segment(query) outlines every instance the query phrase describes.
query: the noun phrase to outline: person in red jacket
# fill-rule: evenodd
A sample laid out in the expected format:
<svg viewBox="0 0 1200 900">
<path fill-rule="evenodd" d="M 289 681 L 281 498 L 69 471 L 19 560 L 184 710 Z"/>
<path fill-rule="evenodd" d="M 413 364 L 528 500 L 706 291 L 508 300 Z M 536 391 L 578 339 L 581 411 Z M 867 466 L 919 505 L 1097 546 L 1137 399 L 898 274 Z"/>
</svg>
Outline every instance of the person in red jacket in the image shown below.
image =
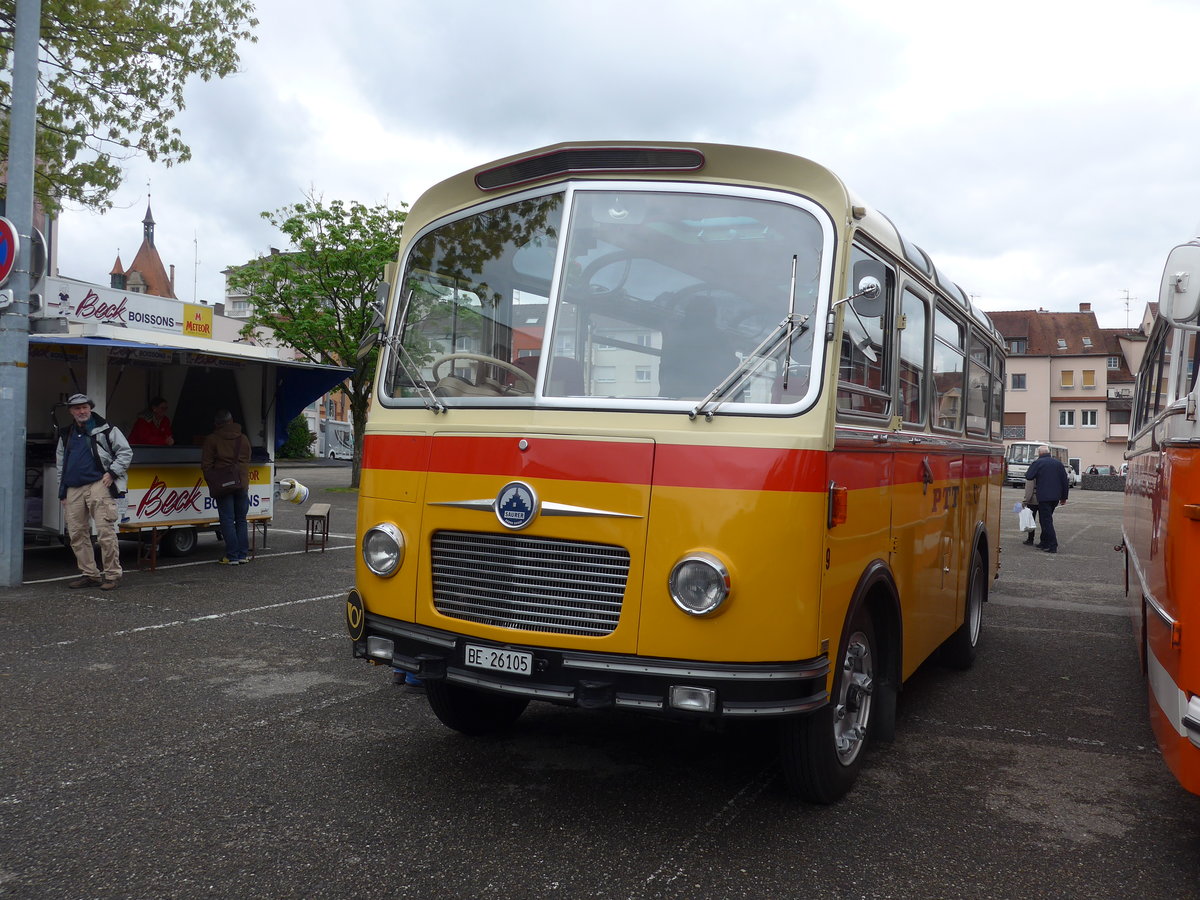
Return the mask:
<svg viewBox="0 0 1200 900">
<path fill-rule="evenodd" d="M 129 435 L 129 443 L 137 445 L 151 445 L 170 446 L 174 444 L 171 422 L 167 415 L 168 405 L 163 397 L 155 397 L 150 402 L 149 411 L 138 417 Z"/>
</svg>

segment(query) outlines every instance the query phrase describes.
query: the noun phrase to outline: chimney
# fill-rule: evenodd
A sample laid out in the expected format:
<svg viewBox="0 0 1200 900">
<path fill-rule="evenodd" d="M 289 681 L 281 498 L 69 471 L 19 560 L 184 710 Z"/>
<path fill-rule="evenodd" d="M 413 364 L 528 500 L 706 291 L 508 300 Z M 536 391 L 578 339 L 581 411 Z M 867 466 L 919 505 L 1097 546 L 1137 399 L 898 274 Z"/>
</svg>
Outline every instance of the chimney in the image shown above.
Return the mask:
<svg viewBox="0 0 1200 900">
<path fill-rule="evenodd" d="M 172 294 L 175 294 L 175 265 L 171 264 L 169 267 L 169 280 Z"/>
<path fill-rule="evenodd" d="M 1090 312 L 1092 311 L 1090 302 L 1079 302 L 1079 311 L 1082 313 Z"/>
</svg>

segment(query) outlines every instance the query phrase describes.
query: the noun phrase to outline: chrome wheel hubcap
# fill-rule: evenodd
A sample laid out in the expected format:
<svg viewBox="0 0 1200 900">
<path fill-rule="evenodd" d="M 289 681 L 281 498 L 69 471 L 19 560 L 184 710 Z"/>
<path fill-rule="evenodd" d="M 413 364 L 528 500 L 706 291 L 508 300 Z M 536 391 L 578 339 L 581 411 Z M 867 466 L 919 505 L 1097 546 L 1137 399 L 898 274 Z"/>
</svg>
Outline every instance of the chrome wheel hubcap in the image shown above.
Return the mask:
<svg viewBox="0 0 1200 900">
<path fill-rule="evenodd" d="M 844 765 L 851 765 L 861 751 L 868 733 L 874 687 L 874 663 L 869 642 L 863 632 L 856 632 L 850 636 L 842 665 L 842 672 L 837 700 L 834 710 L 834 742 L 840 762 Z"/>
</svg>

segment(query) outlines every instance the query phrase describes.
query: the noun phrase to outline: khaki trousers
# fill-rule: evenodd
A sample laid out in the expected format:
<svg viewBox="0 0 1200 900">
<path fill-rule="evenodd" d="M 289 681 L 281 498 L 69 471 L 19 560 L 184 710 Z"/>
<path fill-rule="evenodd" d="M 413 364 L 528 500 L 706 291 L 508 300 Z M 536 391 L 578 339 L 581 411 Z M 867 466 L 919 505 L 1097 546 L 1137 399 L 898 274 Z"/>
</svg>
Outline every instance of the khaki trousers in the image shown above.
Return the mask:
<svg viewBox="0 0 1200 900">
<path fill-rule="evenodd" d="M 117 503 L 101 480 L 85 486 L 67 488 L 64 509 L 65 522 L 69 533 L 71 546 L 82 574 L 89 577 L 100 578 L 102 574 L 97 570 L 91 537 L 91 521 L 95 522 L 98 542 L 100 546 L 104 568 L 103 579 L 116 580 L 121 578 L 123 572 L 120 562 L 117 532 Z"/>
</svg>

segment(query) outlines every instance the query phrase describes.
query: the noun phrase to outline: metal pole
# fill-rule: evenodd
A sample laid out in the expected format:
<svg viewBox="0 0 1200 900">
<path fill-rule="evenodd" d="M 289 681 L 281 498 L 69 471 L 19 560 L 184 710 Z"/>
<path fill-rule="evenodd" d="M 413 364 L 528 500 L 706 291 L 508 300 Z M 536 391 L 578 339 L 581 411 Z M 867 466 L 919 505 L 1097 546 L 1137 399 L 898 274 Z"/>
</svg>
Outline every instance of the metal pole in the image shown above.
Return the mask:
<svg viewBox="0 0 1200 900">
<path fill-rule="evenodd" d="M 13 423 L 15 427 L 0 427 L 0 582 L 11 588 L 22 582 L 25 499 L 26 426 L 28 374 L 29 301 L 33 224 L 33 193 L 41 0 L 17 0 L 13 58 L 13 88 L 9 132 L 6 211 L 19 236 L 17 260 L 8 285 L 13 290 L 14 302 L 0 313 L 0 421 Z"/>
</svg>

